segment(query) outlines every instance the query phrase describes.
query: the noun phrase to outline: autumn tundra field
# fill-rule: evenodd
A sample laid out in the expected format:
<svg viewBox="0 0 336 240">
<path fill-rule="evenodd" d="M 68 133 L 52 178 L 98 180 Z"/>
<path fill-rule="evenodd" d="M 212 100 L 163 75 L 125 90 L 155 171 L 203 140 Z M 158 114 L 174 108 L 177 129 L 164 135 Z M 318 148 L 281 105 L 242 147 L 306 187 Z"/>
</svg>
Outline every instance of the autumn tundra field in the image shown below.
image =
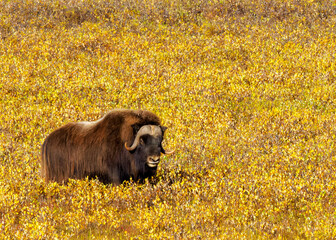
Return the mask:
<svg viewBox="0 0 336 240">
<path fill-rule="evenodd" d="M 208 0 L 91 0 L 85 1 L 57 0 L 0 1 L 0 239 L 336 239 L 336 2 L 325 0 Z M 117 108 L 150 110 L 159 116 L 166 127 L 164 146 L 176 149 L 175 154 L 163 157 L 156 176 L 142 184 L 127 182 L 118 186 L 103 184 L 96 179 L 71 180 L 67 185 L 45 182 L 40 175 L 40 155 L 42 142 L 53 130 L 69 122 L 97 120 L 109 111 Z"/>
</svg>

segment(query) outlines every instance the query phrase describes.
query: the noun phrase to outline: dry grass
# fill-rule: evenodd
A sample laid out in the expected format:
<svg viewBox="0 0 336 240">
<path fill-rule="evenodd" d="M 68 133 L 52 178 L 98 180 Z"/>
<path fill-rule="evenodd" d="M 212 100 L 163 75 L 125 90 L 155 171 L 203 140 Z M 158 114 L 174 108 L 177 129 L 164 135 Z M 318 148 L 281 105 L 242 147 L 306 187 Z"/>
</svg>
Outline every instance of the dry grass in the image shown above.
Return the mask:
<svg viewBox="0 0 336 240">
<path fill-rule="evenodd" d="M 245 238 L 336 239 L 336 153 L 335 149 L 336 131 L 336 81 L 335 40 L 336 3 L 332 1 L 302 0 L 272 1 L 248 0 L 232 1 L 179 0 L 171 1 L 98 1 L 23 1 L 14 0 L 0 2 L 0 176 L 0 239 L 109 239 L 113 238 L 164 239 L 220 239 Z M 96 120 L 112 108 L 143 108 L 157 113 L 169 128 L 165 145 L 177 149 L 175 156 L 165 157 L 159 168 L 158 176 L 142 185 L 127 183 L 119 187 L 106 186 L 96 181 L 71 181 L 67 186 L 44 183 L 39 174 L 40 146 L 46 136 L 56 128 L 70 121 Z"/>
</svg>

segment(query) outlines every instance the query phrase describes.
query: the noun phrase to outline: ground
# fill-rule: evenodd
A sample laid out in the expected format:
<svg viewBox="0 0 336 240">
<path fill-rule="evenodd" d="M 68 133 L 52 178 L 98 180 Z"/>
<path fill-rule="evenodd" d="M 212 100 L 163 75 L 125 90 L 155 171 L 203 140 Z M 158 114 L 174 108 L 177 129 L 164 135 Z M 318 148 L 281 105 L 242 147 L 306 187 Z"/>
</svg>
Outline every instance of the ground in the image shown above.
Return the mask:
<svg viewBox="0 0 336 240">
<path fill-rule="evenodd" d="M 231 1 L 143 0 L 122 1 L 108 0 L 72 1 L 30 0 L 25 2 L 15 0 L 0 2 L 0 182 L 0 239 L 7 239 L 207 239 L 268 239 L 272 238 L 307 239 L 336 239 L 336 176 L 335 172 L 336 160 L 335 142 L 336 136 L 336 63 L 335 59 L 336 39 L 336 2 L 316 0 Z M 68 122 L 97 120 L 110 110 L 115 108 L 146 109 L 156 113 L 167 128 L 164 145 L 168 149 L 176 149 L 175 155 L 163 157 L 156 177 L 143 184 L 129 182 L 119 186 L 104 185 L 96 180 L 74 180 L 65 185 L 44 182 L 39 173 L 41 144 L 49 133 Z"/>
</svg>

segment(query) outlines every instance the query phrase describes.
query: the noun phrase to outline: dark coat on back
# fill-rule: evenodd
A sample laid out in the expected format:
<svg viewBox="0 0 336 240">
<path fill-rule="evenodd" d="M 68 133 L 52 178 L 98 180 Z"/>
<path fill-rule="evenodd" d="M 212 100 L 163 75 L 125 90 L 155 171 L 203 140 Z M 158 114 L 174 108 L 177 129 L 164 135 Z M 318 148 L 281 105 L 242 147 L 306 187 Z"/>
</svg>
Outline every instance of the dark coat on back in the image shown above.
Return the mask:
<svg viewBox="0 0 336 240">
<path fill-rule="evenodd" d="M 124 143 L 130 144 L 134 141 L 135 135 L 135 129 L 139 129 L 142 125 L 160 125 L 160 119 L 155 114 L 148 111 L 140 110 L 113 110 L 100 119 L 94 122 L 86 122 L 70 123 L 57 129 L 46 138 L 42 146 L 42 175 L 46 181 L 66 182 L 70 178 L 79 179 L 87 177 L 92 178 L 96 177 L 104 183 L 112 183 L 119 184 L 126 180 L 132 179 L 138 181 L 156 174 L 156 167 L 150 168 L 137 159 L 136 152 L 131 152 L 126 149 Z"/>
</svg>

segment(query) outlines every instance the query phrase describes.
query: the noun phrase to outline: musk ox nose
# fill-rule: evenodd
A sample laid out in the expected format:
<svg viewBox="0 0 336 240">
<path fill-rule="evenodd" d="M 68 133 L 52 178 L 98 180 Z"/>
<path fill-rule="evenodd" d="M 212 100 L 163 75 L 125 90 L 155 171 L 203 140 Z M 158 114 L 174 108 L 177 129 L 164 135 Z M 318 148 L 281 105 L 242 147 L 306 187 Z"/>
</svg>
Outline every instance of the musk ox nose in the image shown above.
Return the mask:
<svg viewBox="0 0 336 240">
<path fill-rule="evenodd" d="M 159 164 L 160 160 L 160 157 L 158 156 L 149 156 L 147 159 L 147 165 L 150 167 L 155 167 Z"/>
</svg>

